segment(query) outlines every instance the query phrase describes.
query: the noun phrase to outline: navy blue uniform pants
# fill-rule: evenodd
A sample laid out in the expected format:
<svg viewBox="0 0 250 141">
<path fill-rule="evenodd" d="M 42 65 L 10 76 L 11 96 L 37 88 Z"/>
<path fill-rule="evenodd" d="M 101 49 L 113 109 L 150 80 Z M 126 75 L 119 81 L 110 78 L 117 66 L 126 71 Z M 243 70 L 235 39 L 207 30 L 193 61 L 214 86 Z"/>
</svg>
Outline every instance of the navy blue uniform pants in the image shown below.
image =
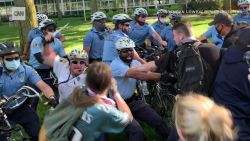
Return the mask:
<svg viewBox="0 0 250 141">
<path fill-rule="evenodd" d="M 29 136 L 30 137 L 30 141 L 38 141 L 38 136 L 40 128 L 38 115 L 36 113 L 33 108 L 32 108 L 26 104 L 23 104 L 25 105 L 21 105 L 18 109 L 16 109 L 9 114 L 7 114 L 8 119 L 10 123 L 14 126 L 14 125 L 19 124 L 22 126 Z M 7 134 L 0 137 L 0 141 L 6 141 L 6 136 L 10 136 L 8 135 Z"/>
<path fill-rule="evenodd" d="M 137 99 L 133 98 L 128 101 L 127 99 L 126 101 L 132 113 L 134 118 L 131 124 L 128 126 L 127 131 L 129 135 L 129 141 L 144 141 L 144 133 L 142 128 L 136 120 L 138 120 L 142 121 L 146 123 L 152 127 L 165 139 L 167 139 L 168 135 L 168 129 L 164 121 L 151 107 L 140 100 L 135 100 Z"/>
</svg>

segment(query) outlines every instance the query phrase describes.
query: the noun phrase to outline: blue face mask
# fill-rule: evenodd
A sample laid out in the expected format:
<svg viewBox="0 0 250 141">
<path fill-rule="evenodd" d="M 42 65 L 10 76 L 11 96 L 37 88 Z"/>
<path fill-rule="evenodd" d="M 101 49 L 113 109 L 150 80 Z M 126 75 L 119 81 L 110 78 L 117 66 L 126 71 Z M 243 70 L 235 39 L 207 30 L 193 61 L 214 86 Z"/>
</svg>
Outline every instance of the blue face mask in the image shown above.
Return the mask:
<svg viewBox="0 0 250 141">
<path fill-rule="evenodd" d="M 13 71 L 17 69 L 20 65 L 20 59 L 16 60 L 9 61 L 5 60 L 4 59 L 5 66 L 7 69 Z"/>
</svg>

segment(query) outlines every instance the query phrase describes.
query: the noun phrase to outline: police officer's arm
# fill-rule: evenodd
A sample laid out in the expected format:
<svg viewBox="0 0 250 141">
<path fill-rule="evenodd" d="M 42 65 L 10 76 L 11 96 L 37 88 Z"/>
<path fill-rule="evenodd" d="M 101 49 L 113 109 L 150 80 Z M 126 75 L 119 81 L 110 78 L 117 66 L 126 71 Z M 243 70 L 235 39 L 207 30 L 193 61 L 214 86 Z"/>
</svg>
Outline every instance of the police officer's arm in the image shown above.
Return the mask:
<svg viewBox="0 0 250 141">
<path fill-rule="evenodd" d="M 207 37 L 203 34 L 197 39 L 202 42 L 202 41 L 207 40 Z"/>
<path fill-rule="evenodd" d="M 156 63 L 155 65 L 155 61 L 152 61 L 148 62 L 140 66 L 134 67 L 132 69 L 137 71 L 146 72 L 150 71 L 151 72 L 155 72 L 157 68 Z"/>
<path fill-rule="evenodd" d="M 167 46 L 167 42 L 163 40 L 162 39 L 158 33 L 157 32 L 153 32 L 152 35 L 158 42 L 160 44 L 163 46 Z"/>
<path fill-rule="evenodd" d="M 29 47 L 31 43 L 32 42 L 27 40 L 25 43 L 25 45 L 23 50 L 23 54 L 26 58 L 27 57 L 29 49 Z"/>
<path fill-rule="evenodd" d="M 65 40 L 65 38 L 62 34 L 59 36 L 59 40 L 62 42 L 66 41 Z"/>
<path fill-rule="evenodd" d="M 139 71 L 135 69 L 131 68 L 126 72 L 125 77 L 129 77 L 134 78 L 140 80 L 152 80 L 159 81 L 160 79 L 160 75 L 161 77 L 160 73 L 158 73 L 147 71 Z"/>
<path fill-rule="evenodd" d="M 54 98 L 55 100 L 55 96 L 53 91 L 50 86 L 46 84 L 43 80 L 38 81 L 35 85 L 42 91 L 42 93 L 49 99 Z"/>
<path fill-rule="evenodd" d="M 93 33 L 90 31 L 92 30 L 90 30 L 85 37 L 83 41 L 83 48 L 88 54 L 90 50 L 90 48 L 92 45 L 92 43 L 94 39 Z"/>
<path fill-rule="evenodd" d="M 142 59 L 136 51 L 134 51 L 134 54 L 133 59 L 138 61 L 142 64 L 145 64 L 146 62 L 146 61 Z"/>
</svg>

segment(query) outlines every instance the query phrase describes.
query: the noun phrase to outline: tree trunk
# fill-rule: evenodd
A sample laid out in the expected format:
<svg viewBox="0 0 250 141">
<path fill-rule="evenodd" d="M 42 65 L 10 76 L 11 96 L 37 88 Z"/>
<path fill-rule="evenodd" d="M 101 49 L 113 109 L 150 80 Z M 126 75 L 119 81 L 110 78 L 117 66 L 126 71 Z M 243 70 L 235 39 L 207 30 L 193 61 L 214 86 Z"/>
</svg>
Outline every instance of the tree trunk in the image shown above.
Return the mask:
<svg viewBox="0 0 250 141">
<path fill-rule="evenodd" d="M 58 20 L 62 20 L 62 13 L 60 9 L 60 4 L 59 0 L 55 0 L 56 2 L 56 8 L 57 12 Z"/>
<path fill-rule="evenodd" d="M 90 2 L 92 14 L 93 13 L 95 12 L 98 11 L 99 0 L 92 0 Z"/>
<path fill-rule="evenodd" d="M 19 33 L 20 42 L 20 46 L 22 49 L 23 50 L 24 45 L 27 38 L 28 33 L 31 28 L 37 27 L 38 23 L 37 21 L 35 5 L 33 0 L 14 0 L 14 5 L 17 7 L 25 7 L 26 9 L 26 20 L 24 21 L 18 21 Z"/>
</svg>

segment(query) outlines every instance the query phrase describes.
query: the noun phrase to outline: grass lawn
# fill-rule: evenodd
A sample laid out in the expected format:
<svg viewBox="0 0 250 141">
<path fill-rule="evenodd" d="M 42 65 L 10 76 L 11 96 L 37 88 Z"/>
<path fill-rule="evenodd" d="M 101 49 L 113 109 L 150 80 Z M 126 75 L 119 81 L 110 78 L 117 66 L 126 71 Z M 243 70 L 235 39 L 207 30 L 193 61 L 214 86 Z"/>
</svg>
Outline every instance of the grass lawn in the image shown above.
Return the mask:
<svg viewBox="0 0 250 141">
<path fill-rule="evenodd" d="M 64 34 L 66 41 L 65 39 L 64 45 L 65 49 L 67 52 L 73 48 L 82 48 L 82 41 L 86 34 L 88 30 L 92 27 L 90 23 L 84 23 L 83 18 L 77 17 L 73 17 L 75 18 L 65 18 L 61 21 L 57 21 L 58 27 L 61 27 L 67 23 L 69 23 L 69 26 L 62 31 L 62 34 Z M 0 26 L 0 42 L 8 40 L 13 41 L 17 43 L 19 42 L 18 33 L 18 27 L 14 25 L 10 25 L 7 23 L 1 23 Z M 186 19 L 192 23 L 196 37 L 198 37 L 209 28 L 208 24 L 212 19 L 212 17 L 203 17 L 191 16 L 187 16 Z M 145 135 L 146 133 L 148 141 L 154 141 L 152 140 L 158 141 L 162 139 L 157 135 L 153 129 L 146 125 L 142 123 L 142 125 L 145 130 Z M 43 102 L 40 102 L 37 110 L 39 114 L 41 122 L 43 121 L 43 118 L 45 114 L 49 107 L 43 105 Z M 119 134 L 117 135 L 109 135 L 109 140 L 111 141 L 120 140 L 118 141 L 128 140 L 125 135 L 126 134 Z M 149 18 L 147 23 L 153 23 L 157 19 L 153 18 Z M 108 25 L 112 25 L 112 23 L 108 23 Z"/>
</svg>

